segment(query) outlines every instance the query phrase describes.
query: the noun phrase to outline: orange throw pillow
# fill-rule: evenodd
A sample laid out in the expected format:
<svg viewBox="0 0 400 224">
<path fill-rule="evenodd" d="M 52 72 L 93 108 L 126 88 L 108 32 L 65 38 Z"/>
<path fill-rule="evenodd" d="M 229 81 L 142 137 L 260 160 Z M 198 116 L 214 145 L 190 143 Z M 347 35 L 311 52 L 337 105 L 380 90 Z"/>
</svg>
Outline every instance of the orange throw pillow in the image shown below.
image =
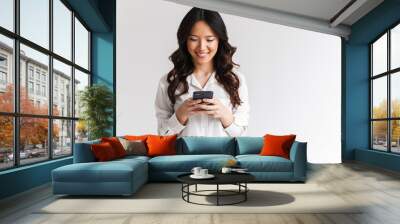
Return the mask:
<svg viewBox="0 0 400 224">
<path fill-rule="evenodd" d="M 294 141 L 295 141 L 296 135 L 275 136 L 273 135 L 266 134 L 264 137 L 264 142 L 263 147 L 261 150 L 260 155 L 265 156 L 280 156 L 289 159 L 290 157 L 290 149 Z"/>
<path fill-rule="evenodd" d="M 120 142 L 118 138 L 116 137 L 103 137 L 101 140 L 101 142 L 108 142 L 112 147 L 114 151 L 117 158 L 125 157 L 126 155 L 126 151 L 123 146 Z"/>
<path fill-rule="evenodd" d="M 177 137 L 177 135 L 163 136 L 151 135 L 149 136 L 148 136 L 146 141 L 148 149 L 148 156 L 155 157 L 153 156 L 170 155 L 175 155 L 176 153 L 176 149 L 175 145 Z"/>
<path fill-rule="evenodd" d="M 107 142 L 103 142 L 98 144 L 93 144 L 91 145 L 91 149 L 97 161 L 101 161 L 99 162 L 105 161 L 109 161 L 117 158 L 117 157 L 113 148 L 111 144 Z"/>
<path fill-rule="evenodd" d="M 153 136 L 151 135 L 145 135 L 135 136 L 131 135 L 127 135 L 123 137 L 127 140 L 134 141 L 140 140 L 144 142 L 145 142 L 148 136 Z"/>
</svg>

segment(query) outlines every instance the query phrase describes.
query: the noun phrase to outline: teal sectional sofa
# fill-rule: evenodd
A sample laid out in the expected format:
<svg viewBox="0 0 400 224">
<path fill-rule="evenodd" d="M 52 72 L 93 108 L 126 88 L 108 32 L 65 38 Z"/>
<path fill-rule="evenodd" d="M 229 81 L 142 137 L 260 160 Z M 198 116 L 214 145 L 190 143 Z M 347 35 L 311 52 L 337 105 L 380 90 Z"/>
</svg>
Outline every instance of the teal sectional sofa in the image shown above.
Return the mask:
<svg viewBox="0 0 400 224">
<path fill-rule="evenodd" d="M 307 165 L 307 143 L 293 142 L 290 153 L 290 159 L 273 156 L 258 156 L 263 145 L 263 137 L 184 137 L 177 139 L 176 147 L 178 155 L 150 157 L 142 156 L 128 156 L 121 159 L 105 162 L 96 162 L 89 145 L 100 142 L 94 141 L 75 144 L 74 157 L 74 163 L 52 170 L 52 185 L 54 194 L 83 195 L 132 195 L 143 185 L 149 181 L 155 182 L 168 181 L 176 181 L 176 177 L 181 174 L 190 172 L 193 167 L 199 166 L 208 169 L 212 172 L 217 172 L 231 159 L 236 160 L 241 167 L 246 169 L 256 177 L 256 181 L 263 182 L 305 182 Z"/>
</svg>

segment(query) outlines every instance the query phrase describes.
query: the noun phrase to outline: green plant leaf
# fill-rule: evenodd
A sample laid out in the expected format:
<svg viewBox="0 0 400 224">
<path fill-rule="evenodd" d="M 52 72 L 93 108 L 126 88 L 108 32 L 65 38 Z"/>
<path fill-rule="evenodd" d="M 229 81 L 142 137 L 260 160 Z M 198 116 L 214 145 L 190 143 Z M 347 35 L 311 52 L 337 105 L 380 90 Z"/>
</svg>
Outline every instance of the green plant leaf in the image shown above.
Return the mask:
<svg viewBox="0 0 400 224">
<path fill-rule="evenodd" d="M 113 123 L 112 119 L 114 102 L 113 101 L 113 94 L 107 86 L 100 84 L 95 84 L 87 88 L 80 92 L 80 105 L 79 105 L 82 109 L 82 118 L 86 124 L 88 129 L 89 135 L 89 139 L 95 139 L 107 136 L 109 136 L 107 129 L 111 128 Z"/>
</svg>

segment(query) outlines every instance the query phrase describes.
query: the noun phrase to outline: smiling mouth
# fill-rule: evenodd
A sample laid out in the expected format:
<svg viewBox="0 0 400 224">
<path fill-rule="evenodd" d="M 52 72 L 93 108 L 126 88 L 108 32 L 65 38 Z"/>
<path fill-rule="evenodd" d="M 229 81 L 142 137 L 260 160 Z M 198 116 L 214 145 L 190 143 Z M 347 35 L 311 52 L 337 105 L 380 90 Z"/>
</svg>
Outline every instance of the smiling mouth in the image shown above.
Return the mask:
<svg viewBox="0 0 400 224">
<path fill-rule="evenodd" d="M 196 54 L 199 58 L 203 58 L 208 57 L 206 56 L 210 53 L 196 53 Z"/>
</svg>

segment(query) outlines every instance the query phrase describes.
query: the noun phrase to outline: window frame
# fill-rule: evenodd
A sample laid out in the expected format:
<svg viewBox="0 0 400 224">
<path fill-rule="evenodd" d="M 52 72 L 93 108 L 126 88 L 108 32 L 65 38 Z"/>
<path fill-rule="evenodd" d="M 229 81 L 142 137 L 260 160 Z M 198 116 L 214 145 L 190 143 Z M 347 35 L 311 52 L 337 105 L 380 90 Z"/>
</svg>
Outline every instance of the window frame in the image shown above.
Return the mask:
<svg viewBox="0 0 400 224">
<path fill-rule="evenodd" d="M 391 33 L 392 29 L 400 25 L 400 21 L 393 24 L 387 29 L 368 44 L 369 50 L 369 96 L 370 100 L 369 111 L 369 149 L 374 151 L 378 151 L 398 155 L 400 152 L 392 152 L 392 121 L 400 120 L 400 117 L 392 117 L 392 101 L 391 97 L 392 87 L 391 82 L 392 76 L 399 72 L 400 72 L 400 67 L 391 69 L 391 50 L 392 52 L 391 43 Z M 386 111 L 387 109 L 387 114 L 386 118 L 373 118 L 373 82 L 374 80 L 382 77 L 386 77 L 387 92 L 386 94 L 387 100 Z M 386 54 L 387 56 L 387 60 L 386 71 L 382 73 L 374 75 L 373 72 L 373 44 L 386 34 L 387 36 L 387 50 Z M 381 150 L 374 148 L 374 143 L 373 122 L 376 121 L 386 121 L 387 131 L 386 146 L 386 151 Z"/>
<path fill-rule="evenodd" d="M 67 59 L 53 51 L 53 34 L 54 30 L 53 26 L 54 22 L 53 11 L 53 0 L 48 0 L 49 6 L 49 45 L 48 49 L 27 39 L 20 35 L 20 0 L 13 0 L 14 19 L 14 30 L 12 31 L 0 26 L 0 34 L 13 40 L 13 61 L 10 75 L 12 75 L 14 80 L 14 91 L 13 96 L 14 108 L 13 112 L 4 112 L 0 111 L 0 116 L 9 117 L 13 118 L 13 151 L 14 157 L 13 166 L 10 167 L 0 168 L 0 172 L 25 166 L 29 166 L 35 164 L 57 159 L 73 156 L 75 139 L 75 129 L 76 123 L 80 118 L 75 116 L 75 108 L 72 107 L 70 116 L 59 116 L 53 115 L 53 99 L 54 95 L 53 84 L 53 60 L 57 60 L 71 67 L 71 83 L 75 83 L 75 69 L 76 69 L 88 75 L 89 81 L 88 86 L 92 86 L 91 51 L 91 41 L 92 31 L 78 14 L 72 8 L 65 0 L 59 0 L 71 13 L 70 24 L 71 22 L 71 58 Z M 46 82 L 45 93 L 48 97 L 48 111 L 46 115 L 21 113 L 20 108 L 20 63 L 20 47 L 21 43 L 22 44 L 48 56 L 49 60 L 48 67 L 48 76 Z M 43 118 L 47 119 L 48 125 L 47 147 L 48 153 L 47 158 L 36 162 L 21 164 L 20 157 L 20 119 L 25 117 L 28 118 Z M 62 120 L 71 121 L 71 153 L 67 155 L 57 156 L 53 155 L 54 150 L 53 143 L 53 122 L 57 120 Z M 88 70 L 75 63 L 75 18 L 81 23 L 88 32 Z M 36 68 L 33 71 L 33 78 L 32 80 L 28 71 L 26 75 L 26 82 L 33 81 L 34 87 L 36 83 L 42 83 L 41 75 L 43 71 L 39 73 L 39 80 L 36 79 Z M 72 106 L 75 102 L 75 90 L 74 85 L 71 85 L 72 101 Z M 27 72 L 31 67 L 27 63 Z M 37 95 L 42 97 L 42 94 Z"/>
</svg>

